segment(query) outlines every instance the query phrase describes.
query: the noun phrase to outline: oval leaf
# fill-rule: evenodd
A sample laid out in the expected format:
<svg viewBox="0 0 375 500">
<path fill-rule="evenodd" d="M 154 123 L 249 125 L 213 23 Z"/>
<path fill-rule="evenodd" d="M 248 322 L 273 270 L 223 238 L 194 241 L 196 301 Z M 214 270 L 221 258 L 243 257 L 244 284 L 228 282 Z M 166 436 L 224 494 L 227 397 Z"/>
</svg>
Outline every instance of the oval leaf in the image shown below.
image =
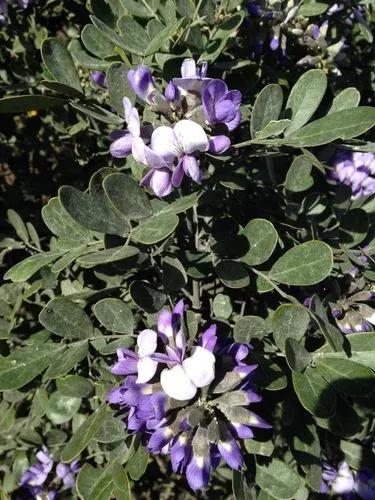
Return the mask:
<svg viewBox="0 0 375 500">
<path fill-rule="evenodd" d="M 66 298 L 57 298 L 52 300 L 44 307 L 39 316 L 40 323 L 47 329 L 57 335 L 69 339 L 82 339 L 90 337 L 93 335 L 93 327 L 89 318 L 80 306 L 74 302 Z"/>
</svg>

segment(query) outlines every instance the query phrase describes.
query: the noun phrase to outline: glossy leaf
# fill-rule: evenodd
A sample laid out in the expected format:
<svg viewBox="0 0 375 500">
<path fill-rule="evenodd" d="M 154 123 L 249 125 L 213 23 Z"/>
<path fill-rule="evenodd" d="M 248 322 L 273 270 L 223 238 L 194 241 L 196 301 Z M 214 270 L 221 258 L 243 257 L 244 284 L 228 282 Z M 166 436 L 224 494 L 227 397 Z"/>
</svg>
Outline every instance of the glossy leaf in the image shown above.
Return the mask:
<svg viewBox="0 0 375 500">
<path fill-rule="evenodd" d="M 333 100 L 331 107 L 328 113 L 329 114 L 347 109 L 351 109 L 358 106 L 361 98 L 360 92 L 356 88 L 352 87 L 348 87 L 340 92 Z"/>
<path fill-rule="evenodd" d="M 131 231 L 131 237 L 133 241 L 147 245 L 156 244 L 164 239 L 174 232 L 179 222 L 178 216 L 173 214 L 158 214 L 143 221 Z"/>
<path fill-rule="evenodd" d="M 272 317 L 272 327 L 275 341 L 277 346 L 284 351 L 285 347 L 285 342 L 287 338 L 292 338 L 298 341 L 302 339 L 307 330 L 310 320 L 310 316 L 308 311 L 305 307 L 292 304 L 284 304 L 279 306 Z"/>
<path fill-rule="evenodd" d="M 283 104 L 283 92 L 281 86 L 276 84 L 270 84 L 263 89 L 259 94 L 254 104 L 254 107 L 251 116 L 251 135 L 254 139 L 257 132 L 263 131 L 263 130 L 271 121 L 278 120 Z"/>
<path fill-rule="evenodd" d="M 314 180 L 311 175 L 312 167 L 313 166 L 309 158 L 304 155 L 300 155 L 294 159 L 287 173 L 284 185 L 287 190 L 293 192 L 302 192 L 307 190 L 314 185 Z"/>
<path fill-rule="evenodd" d="M 89 230 L 76 222 L 67 212 L 60 203 L 59 198 L 55 197 L 50 199 L 48 203 L 42 209 L 42 217 L 44 222 L 50 231 L 61 238 L 74 241 L 81 243 L 90 242 L 90 234 Z"/>
<path fill-rule="evenodd" d="M 271 463 L 268 466 L 264 465 L 262 466 L 258 464 L 256 468 L 256 475 L 255 479 L 257 484 L 265 491 L 275 498 L 282 500 L 290 500 L 296 498 L 295 495 L 302 484 L 302 480 L 298 474 L 290 466 L 278 459 L 273 459 Z"/>
<path fill-rule="evenodd" d="M 135 256 L 140 252 L 137 248 L 130 245 L 126 245 L 128 246 L 123 246 L 111 248 L 87 254 L 77 259 L 77 263 L 83 267 L 88 268 L 94 267 L 98 265 L 106 264 L 119 261 L 130 258 Z"/>
<path fill-rule="evenodd" d="M 4 274 L 4 279 L 9 279 L 14 282 L 23 282 L 27 280 L 42 268 L 58 258 L 62 255 L 62 252 L 51 251 L 33 255 L 23 260 L 12 267 Z"/>
<path fill-rule="evenodd" d="M 244 316 L 238 320 L 234 326 L 233 331 L 233 336 L 235 341 L 241 343 L 249 343 L 253 339 L 259 339 L 263 338 L 266 334 L 270 332 L 269 327 L 264 319 L 260 317 L 256 316 Z"/>
<path fill-rule="evenodd" d="M 144 281 L 133 281 L 130 287 L 130 293 L 133 300 L 138 306 L 146 312 L 152 314 L 160 311 L 160 309 L 164 306 L 167 297 L 164 293 L 150 285 L 150 284 Z"/>
<path fill-rule="evenodd" d="M 145 192 L 145 191 L 140 188 L 138 183 L 128 175 L 121 173 L 114 173 L 106 177 L 103 184 L 105 192 L 113 204 L 126 218 L 136 220 L 150 216 L 152 213 L 151 205 Z"/>
<path fill-rule="evenodd" d="M 317 417 L 326 418 L 331 416 L 334 414 L 336 397 L 334 390 L 321 375 L 316 368 L 307 368 L 304 373 L 293 372 L 292 376 L 294 389 L 303 407 L 308 411 Z"/>
</svg>

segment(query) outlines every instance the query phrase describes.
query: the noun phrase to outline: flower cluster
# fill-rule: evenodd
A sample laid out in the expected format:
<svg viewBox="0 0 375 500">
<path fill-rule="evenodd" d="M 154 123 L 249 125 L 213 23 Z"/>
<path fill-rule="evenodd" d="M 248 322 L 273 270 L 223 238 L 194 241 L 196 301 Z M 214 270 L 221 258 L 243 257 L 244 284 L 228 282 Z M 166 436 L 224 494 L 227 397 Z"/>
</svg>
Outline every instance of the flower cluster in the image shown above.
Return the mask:
<svg viewBox="0 0 375 500">
<path fill-rule="evenodd" d="M 148 171 L 140 184 L 150 189 L 158 196 L 162 197 L 170 194 L 173 189 L 180 186 L 185 175 L 189 177 L 197 183 L 201 183 L 202 175 L 199 163 L 199 153 L 206 152 L 221 154 L 229 148 L 230 140 L 226 134 L 221 133 L 217 135 L 216 131 L 232 132 L 241 122 L 241 93 L 237 90 L 229 90 L 224 80 L 207 78 L 207 64 L 203 62 L 199 69 L 193 59 L 184 59 L 181 68 L 181 78 L 175 78 L 169 82 L 162 94 L 159 90 L 149 68 L 142 65 L 128 72 L 128 79 L 131 87 L 135 93 L 151 110 L 160 114 L 161 122 L 142 126 L 138 112 L 127 97 L 123 98 L 127 129 L 111 133 L 112 144 L 109 151 L 115 158 L 123 158 L 131 153 L 136 161 L 148 167 Z"/>
<path fill-rule="evenodd" d="M 375 324 L 375 311 L 371 306 L 366 303 L 374 299 L 374 293 L 369 291 L 360 291 L 340 298 L 335 302 L 330 304 L 333 317 L 334 317 L 338 326 L 343 333 L 356 333 L 372 331 Z"/>
<path fill-rule="evenodd" d="M 333 168 L 330 172 L 329 177 L 337 184 L 342 184 L 350 187 L 352 191 L 352 198 L 354 199 L 375 194 L 375 153 L 370 153 L 354 152 L 347 150 L 342 150 L 337 153 L 333 160 Z"/>
<path fill-rule="evenodd" d="M 216 325 L 210 326 L 193 346 L 186 338 L 184 324 L 184 303 L 181 299 L 172 312 L 163 309 L 158 318 L 157 331 L 147 329 L 140 332 L 137 339 L 138 350 L 118 349 L 118 360 L 112 368 L 112 374 L 126 376 L 121 385 L 110 392 L 108 399 L 111 404 L 118 405 L 125 414 L 127 430 L 136 433 L 145 432 L 150 453 L 169 453 L 173 471 L 185 474 L 191 489 L 197 490 L 207 486 L 212 469 L 218 466 L 222 458 L 231 468 L 238 470 L 243 467 L 243 457 L 241 449 L 241 439 L 253 438 L 253 428 L 271 428 L 268 424 L 248 408 L 251 404 L 260 402 L 261 397 L 254 392 L 251 375 L 258 365 L 247 364 L 245 360 L 251 349 L 251 345 L 225 342 L 220 342 L 216 334 Z"/>
<path fill-rule="evenodd" d="M 323 466 L 322 480 L 320 490 L 321 493 L 326 494 L 330 492 L 337 495 L 341 495 L 341 498 L 345 500 L 351 500 L 359 497 L 364 500 L 373 500 L 375 497 L 375 472 L 368 468 L 360 469 L 354 476 L 349 466 L 345 461 L 338 464 L 337 468 L 325 462 Z"/>
<path fill-rule="evenodd" d="M 75 477 L 80 467 L 77 459 L 68 464 L 58 463 L 55 469 L 55 477 L 51 477 L 53 472 L 54 462 L 47 450 L 44 446 L 43 449 L 36 454 L 37 462 L 28 468 L 22 476 L 20 482 L 20 489 L 17 498 L 20 500 L 29 499 L 48 498 L 48 500 L 55 500 L 59 491 L 69 490 L 75 486 Z"/>
<path fill-rule="evenodd" d="M 256 58 L 270 50 L 276 54 L 279 63 L 287 63 L 290 45 L 303 46 L 308 54 L 295 62 L 299 65 L 319 67 L 333 73 L 340 74 L 338 66 L 348 62 L 347 56 L 345 52 L 347 48 L 346 39 L 344 35 L 338 40 L 332 38 L 332 32 L 336 33 L 336 30 L 330 30 L 330 26 L 335 19 L 335 15 L 345 9 L 346 5 L 334 4 L 326 11 L 319 24 L 310 23 L 309 19 L 299 15 L 300 2 L 293 0 L 276 1 L 270 0 L 250 0 L 247 5 L 249 14 L 247 21 L 249 30 L 251 57 Z M 349 36 L 354 22 L 365 22 L 361 8 L 355 8 L 347 14 L 344 26 L 344 33 Z M 341 15 L 346 16 L 346 11 Z"/>
</svg>

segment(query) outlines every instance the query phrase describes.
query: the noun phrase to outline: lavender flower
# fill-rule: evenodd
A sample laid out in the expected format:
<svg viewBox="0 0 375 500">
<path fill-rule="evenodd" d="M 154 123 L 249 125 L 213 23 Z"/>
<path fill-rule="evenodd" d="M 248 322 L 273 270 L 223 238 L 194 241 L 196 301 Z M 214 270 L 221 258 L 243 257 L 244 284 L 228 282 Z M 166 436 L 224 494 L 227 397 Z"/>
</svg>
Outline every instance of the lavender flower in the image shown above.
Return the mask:
<svg viewBox="0 0 375 500">
<path fill-rule="evenodd" d="M 142 126 L 137 109 L 130 102 L 128 98 L 124 96 L 125 119 L 127 123 L 127 129 L 113 132 L 110 137 L 114 141 L 109 149 L 113 157 L 120 158 L 126 157 L 131 153 L 136 161 L 146 166 L 148 171 L 141 181 L 141 185 L 150 189 L 159 197 L 167 196 L 175 188 L 179 187 L 186 176 L 198 183 L 203 179 L 199 161 L 200 153 L 208 151 L 214 154 L 223 154 L 230 146 L 230 139 L 225 135 L 214 135 L 216 124 L 224 123 L 230 132 L 238 126 L 241 119 L 240 107 L 242 94 L 238 91 L 230 91 L 222 80 L 206 78 L 207 64 L 203 63 L 199 69 L 193 59 L 184 59 L 181 68 L 181 78 L 174 78 L 167 86 L 163 95 L 157 88 L 149 68 L 142 66 L 128 72 L 128 78 L 133 90 L 153 111 L 164 114 L 171 125 Z"/>
<path fill-rule="evenodd" d="M 251 349 L 249 344 L 220 343 L 216 334 L 216 325 L 212 325 L 203 333 L 195 344 L 190 343 L 184 334 L 184 303 L 181 299 L 172 311 L 164 310 L 160 313 L 157 324 L 157 331 L 145 330 L 139 333 L 137 353 L 127 349 L 118 349 L 118 361 L 112 366 L 112 373 L 125 376 L 120 386 L 112 390 L 108 397 L 110 403 L 119 406 L 126 414 L 125 419 L 128 432 L 144 432 L 150 453 L 169 453 L 173 472 L 184 473 L 190 486 L 194 491 L 207 487 L 212 469 L 216 468 L 222 459 L 232 468 L 238 470 L 243 467 L 243 457 L 239 440 L 253 438 L 253 428 L 271 428 L 266 422 L 248 408 L 251 404 L 259 402 L 261 398 L 253 390 L 251 375 L 258 365 L 247 364 L 245 360 Z"/>
<path fill-rule="evenodd" d="M 56 488 L 59 480 L 62 482 L 61 492 L 73 488 L 75 483 L 75 476 L 78 472 L 80 468 L 78 460 L 74 460 L 69 464 L 58 463 L 56 467 L 56 478 L 51 478 L 54 462 L 48 451 L 44 446 L 43 449 L 36 454 L 37 462 L 28 468 L 22 476 L 20 482 L 20 499 L 24 498 L 33 499 L 41 498 L 41 496 L 48 498 L 48 500 L 55 500 L 57 497 L 57 491 L 54 489 L 50 489 L 50 485 L 54 484 L 54 488 Z"/>
<path fill-rule="evenodd" d="M 370 153 L 354 152 L 346 150 L 342 150 L 337 153 L 333 161 L 333 168 L 328 177 L 338 184 L 342 184 L 350 187 L 352 191 L 352 198 L 356 199 L 361 197 L 375 194 L 375 153 Z"/>
</svg>

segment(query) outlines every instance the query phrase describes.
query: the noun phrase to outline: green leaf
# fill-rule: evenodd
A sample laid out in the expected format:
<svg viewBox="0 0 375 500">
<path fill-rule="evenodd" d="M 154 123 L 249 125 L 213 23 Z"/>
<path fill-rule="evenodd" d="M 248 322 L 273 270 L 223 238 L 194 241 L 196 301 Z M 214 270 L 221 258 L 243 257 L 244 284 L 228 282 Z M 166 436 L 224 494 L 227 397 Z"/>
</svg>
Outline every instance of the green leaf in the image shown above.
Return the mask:
<svg viewBox="0 0 375 500">
<path fill-rule="evenodd" d="M 95 103 L 90 102 L 80 103 L 74 102 L 70 102 L 70 105 L 77 110 L 82 113 L 101 122 L 113 125 L 122 126 L 123 124 L 123 119 L 117 115 L 100 106 Z"/>
<path fill-rule="evenodd" d="M 222 317 L 226 319 L 229 318 L 233 310 L 230 298 L 228 295 L 226 295 L 219 293 L 221 294 L 216 295 L 213 301 L 213 305 L 212 305 L 215 316 Z"/>
<path fill-rule="evenodd" d="M 86 358 L 88 351 L 88 341 L 80 341 L 73 343 L 69 344 L 64 352 L 64 355 L 54 360 L 53 364 L 50 365 L 45 374 L 45 377 L 53 379 L 63 376 L 76 366 L 82 359 Z"/>
<path fill-rule="evenodd" d="M 302 372 L 309 365 L 310 365 L 313 359 L 312 355 L 306 350 L 302 344 L 295 339 L 288 337 L 285 341 L 285 349 L 286 359 L 289 366 L 292 370 L 298 372 Z"/>
<path fill-rule="evenodd" d="M 17 96 L 3 97 L 0 101 L 0 114 L 9 113 L 24 113 L 28 111 L 40 110 L 44 110 L 63 105 L 67 102 L 65 99 L 41 95 L 21 95 Z"/>
<path fill-rule="evenodd" d="M 357 208 L 349 211 L 342 217 L 340 221 L 339 234 L 340 245 L 343 247 L 350 248 L 356 246 L 360 243 L 366 238 L 369 227 L 369 219 L 367 214 L 364 210 Z"/>
<path fill-rule="evenodd" d="M 337 401 L 335 414 L 331 417 L 326 419 L 318 418 L 315 419 L 318 426 L 328 430 L 334 435 L 342 437 L 348 437 L 359 433 L 363 427 L 363 421 L 355 410 L 351 401 L 347 401 L 337 396 Z"/>
<path fill-rule="evenodd" d="M 286 105 L 285 118 L 291 119 L 291 124 L 286 130 L 285 134 L 287 137 L 304 126 L 316 111 L 325 93 L 327 86 L 327 78 L 324 72 L 318 69 L 312 69 L 302 75 L 293 87 L 290 94 Z"/>
<path fill-rule="evenodd" d="M 112 467 L 109 465 L 99 477 L 95 483 L 93 487 L 90 495 L 87 500 L 109 500 L 112 496 L 113 489 L 114 485 L 113 484 Z"/>
<path fill-rule="evenodd" d="M 332 416 L 335 410 L 336 396 L 333 389 L 320 374 L 316 368 L 308 367 L 304 373 L 293 372 L 292 376 L 294 389 L 303 407 L 308 411 L 317 417 L 324 418 Z"/>
<path fill-rule="evenodd" d="M 59 258 L 63 252 L 51 251 L 49 252 L 40 253 L 29 257 L 20 262 L 15 265 L 4 274 L 4 279 L 9 279 L 14 282 L 25 282 L 38 271 L 42 268 L 47 265 L 51 262 Z"/>
<path fill-rule="evenodd" d="M 226 287 L 237 289 L 238 288 L 244 288 L 248 286 L 250 282 L 250 278 L 248 273 L 241 263 L 233 260 L 223 260 L 218 263 L 215 269 L 217 275 Z"/>
<path fill-rule="evenodd" d="M 307 330 L 310 320 L 310 316 L 308 311 L 305 307 L 292 304 L 284 304 L 279 306 L 272 317 L 272 327 L 276 345 L 283 351 L 285 350 L 285 342 L 287 338 L 292 338 L 298 341 L 302 339 Z"/>
<path fill-rule="evenodd" d="M 117 500 L 132 500 L 132 495 L 130 486 L 130 482 L 126 473 L 124 469 L 119 462 L 114 462 L 112 466 L 113 475 L 114 491 L 115 496 Z"/>
<path fill-rule="evenodd" d="M 74 220 L 85 227 L 94 231 L 122 236 L 127 235 L 130 229 L 129 221 L 116 209 L 106 195 L 102 187 L 101 182 L 108 171 L 112 173 L 111 169 L 103 169 L 95 173 L 90 181 L 89 194 L 83 193 L 77 189 L 70 186 L 62 186 L 59 190 L 59 198 L 60 202 L 64 208 Z"/>
<path fill-rule="evenodd" d="M 0 390 L 12 390 L 17 389 L 25 385 L 46 369 L 57 358 L 64 355 L 65 345 L 61 345 L 50 343 L 39 344 L 14 350 L 8 357 L 0 357 Z"/>
<path fill-rule="evenodd" d="M 256 138 L 256 133 L 264 130 L 267 125 L 272 121 L 278 120 L 283 104 L 283 92 L 281 86 L 276 84 L 269 84 L 259 94 L 254 104 L 254 107 L 251 116 L 251 134 L 252 138 Z"/>
<path fill-rule="evenodd" d="M 130 286 L 130 294 L 133 300 L 141 309 L 150 314 L 158 313 L 164 305 L 167 298 L 165 294 L 159 290 L 155 288 L 148 283 L 143 281 L 136 281 L 138 280 L 132 282 Z"/>
<path fill-rule="evenodd" d="M 164 239 L 174 232 L 179 222 L 178 216 L 174 214 L 157 214 L 143 221 L 136 227 L 132 230 L 131 235 L 132 240 L 147 245 L 155 244 Z"/>
<path fill-rule="evenodd" d="M 348 87 L 340 92 L 333 100 L 331 107 L 327 114 L 329 114 L 337 112 L 348 109 L 356 108 L 359 104 L 361 97 L 360 92 L 354 87 Z"/>
<path fill-rule="evenodd" d="M 304 155 L 295 157 L 287 173 L 284 185 L 286 189 L 292 192 L 302 192 L 307 190 L 312 187 L 314 183 L 314 179 L 311 175 L 312 167 L 313 166 L 310 159 Z"/>
<path fill-rule="evenodd" d="M 103 35 L 97 27 L 91 24 L 87 24 L 83 29 L 81 33 L 81 37 L 83 44 L 87 50 L 93 54 L 98 58 L 103 59 L 109 56 L 114 55 L 114 47 L 112 43 Z"/>
<path fill-rule="evenodd" d="M 134 18 L 127 16 L 123 16 L 118 20 L 118 25 L 125 44 L 127 45 L 127 51 L 133 54 L 144 55 L 150 40 L 148 34 L 142 26 Z"/>
<path fill-rule="evenodd" d="M 7 213 L 7 217 L 9 222 L 13 227 L 15 229 L 16 233 L 20 239 L 24 242 L 29 242 L 29 236 L 26 225 L 25 224 L 22 219 L 16 211 L 8 208 Z"/>
<path fill-rule="evenodd" d="M 106 404 L 102 404 L 97 410 L 88 417 L 74 433 L 62 451 L 60 459 L 64 463 L 69 463 L 83 451 L 99 430 L 102 423 L 102 420 L 106 411 Z"/>
<path fill-rule="evenodd" d="M 106 413 L 102 419 L 102 424 L 99 430 L 95 436 L 95 441 L 102 443 L 112 443 L 125 440 L 126 434 L 126 429 L 121 417 L 115 417 L 112 411 L 108 407 Z"/>
<path fill-rule="evenodd" d="M 77 375 L 70 375 L 56 380 L 56 385 L 57 389 L 62 395 L 74 398 L 81 398 L 88 397 L 92 395 L 94 391 L 94 387 L 90 380 L 84 377 Z"/>
<path fill-rule="evenodd" d="M 40 313 L 39 318 L 40 323 L 47 329 L 57 335 L 67 339 L 83 339 L 93 336 L 93 327 L 90 319 L 79 305 L 66 298 L 60 297 L 50 301 L 43 309 Z"/>
<path fill-rule="evenodd" d="M 281 120 L 272 120 L 260 131 L 256 133 L 255 138 L 260 140 L 261 139 L 265 139 L 281 135 L 289 125 L 290 125 L 291 121 L 287 119 Z"/>
<path fill-rule="evenodd" d="M 83 48 L 79 40 L 77 39 L 72 39 L 68 46 L 68 49 L 72 56 L 75 62 L 79 65 L 92 70 L 96 70 L 100 71 L 102 70 L 106 70 L 110 63 L 108 61 L 94 57 L 88 54 Z"/>
<path fill-rule="evenodd" d="M 81 399 L 76 397 L 71 397 L 63 395 L 58 392 L 54 392 L 50 397 L 46 409 L 46 415 L 49 420 L 56 425 L 59 425 L 68 422 L 78 412 L 81 403 Z"/>
<path fill-rule="evenodd" d="M 74 248 L 65 254 L 52 265 L 51 270 L 52 273 L 59 273 L 69 265 L 77 260 L 77 258 L 87 251 L 87 245 L 81 245 Z"/>
<path fill-rule="evenodd" d="M 105 37 L 115 45 L 127 51 L 132 52 L 134 49 L 138 51 L 133 53 L 141 56 L 144 55 L 143 51 L 136 48 L 131 45 L 129 46 L 126 42 L 123 37 L 120 36 L 103 22 L 99 19 L 94 16 L 90 16 L 93 23 Z"/>
<path fill-rule="evenodd" d="M 340 449 L 344 452 L 345 456 L 345 461 L 349 464 L 351 468 L 358 470 L 362 469 L 366 467 L 372 468 L 375 461 L 375 456 L 371 449 L 349 441 L 342 440 L 340 443 Z"/>
<path fill-rule="evenodd" d="M 69 52 L 57 38 L 47 38 L 42 42 L 41 53 L 43 61 L 50 73 L 56 81 L 74 88 L 80 92 L 82 92 L 81 86 L 78 74 L 71 56 Z"/>
<path fill-rule="evenodd" d="M 77 263 L 83 267 L 88 268 L 94 267 L 98 265 L 106 264 L 119 261 L 125 259 L 133 257 L 139 253 L 139 250 L 135 247 L 128 245 L 103 250 L 85 255 L 77 259 Z"/>
<path fill-rule="evenodd" d="M 114 63 L 109 66 L 106 74 L 107 86 L 111 104 L 120 116 L 124 116 L 124 110 L 123 99 L 126 95 L 134 105 L 135 99 L 135 95 L 131 88 L 127 78 L 127 73 L 130 68 L 123 63 Z"/>
<path fill-rule="evenodd" d="M 180 19 L 179 21 L 171 26 L 168 26 L 162 30 L 155 36 L 152 39 L 149 43 L 145 51 L 145 56 L 151 55 L 159 51 L 159 50 L 167 41 L 171 41 L 173 37 L 180 27 L 185 19 Z"/>
<path fill-rule="evenodd" d="M 270 441 L 263 442 L 261 441 L 257 441 L 253 439 L 245 439 L 244 442 L 245 447 L 247 452 L 251 454 L 254 454 L 269 457 L 271 456 L 274 450 L 274 444 Z"/>
<path fill-rule="evenodd" d="M 164 288 L 169 292 L 173 292 L 179 290 L 185 286 L 187 282 L 187 276 L 184 268 L 180 261 L 175 257 L 164 256 L 162 263 L 162 269 L 163 277 L 162 279 Z"/>
<path fill-rule="evenodd" d="M 94 467 L 88 463 L 84 463 L 81 469 L 79 470 L 76 481 L 76 488 L 80 498 L 84 499 L 88 499 L 89 495 L 92 490 L 94 485 L 98 478 L 98 474 L 100 473 L 100 470 Z"/>
<path fill-rule="evenodd" d="M 42 217 L 44 222 L 51 232 L 63 239 L 75 241 L 81 243 L 89 242 L 91 238 L 89 230 L 76 222 L 73 218 L 71 218 L 67 212 L 62 206 L 58 198 L 56 197 L 50 199 L 48 203 L 42 209 Z"/>
<path fill-rule="evenodd" d="M 298 15 L 306 17 L 308 17 L 320 15 L 327 11 L 328 7 L 327 3 L 317 2 L 313 1 L 315 2 L 305 2 L 304 4 L 300 6 L 298 11 Z"/>
<path fill-rule="evenodd" d="M 177 214 L 185 212 L 189 209 L 197 205 L 201 194 L 199 193 L 192 193 L 192 194 L 182 197 L 164 207 L 156 213 L 165 214 Z"/>
<path fill-rule="evenodd" d="M 339 111 L 326 116 L 310 123 L 296 132 L 284 139 L 283 144 L 298 147 L 314 147 L 330 143 L 338 139 L 346 140 L 354 138 L 364 133 L 373 127 L 375 123 L 375 108 L 362 106 L 356 108 Z"/>
<path fill-rule="evenodd" d="M 145 2 L 145 5 L 140 2 L 135 0 L 121 0 L 122 3 L 125 8 L 132 14 L 137 17 L 144 18 L 152 18 L 155 16 L 155 12 L 153 10 L 151 6 L 149 6 L 149 2 Z"/>
<path fill-rule="evenodd" d="M 145 191 L 140 188 L 138 183 L 128 175 L 121 173 L 114 173 L 106 177 L 103 184 L 104 190 L 108 197 L 116 208 L 129 219 L 136 220 L 150 216 L 152 213 L 151 205 Z"/>
<path fill-rule="evenodd" d="M 249 242 L 250 248 L 246 255 L 241 258 L 242 261 L 251 266 L 255 266 L 266 262 L 271 256 L 276 246 L 278 239 L 278 234 L 271 222 L 264 219 L 253 219 L 246 225 L 241 234 L 245 236 Z"/>
<path fill-rule="evenodd" d="M 77 98 L 82 99 L 84 96 L 83 92 L 76 89 L 68 85 L 52 80 L 42 80 L 40 83 L 45 87 L 54 92 L 59 93 L 68 97 L 73 98 Z"/>
<path fill-rule="evenodd" d="M 129 475 L 134 481 L 138 481 L 142 477 L 145 472 L 147 468 L 149 456 L 145 448 L 141 444 L 129 461 L 127 465 L 126 469 Z"/>
<path fill-rule="evenodd" d="M 132 334 L 134 329 L 134 320 L 131 309 L 121 300 L 114 298 L 105 298 L 95 304 L 93 310 L 96 317 L 103 326 L 108 330 L 115 333 Z"/>
<path fill-rule="evenodd" d="M 289 250 L 280 258 L 276 262 L 272 267 L 268 276 L 273 280 L 283 284 L 301 286 L 309 286 L 320 282 L 330 274 L 333 266 L 333 258 L 332 249 L 325 243 L 318 241 L 308 241 Z"/>
<path fill-rule="evenodd" d="M 278 499 L 287 500 L 295 499 L 295 496 L 298 490 L 302 485 L 302 479 L 290 466 L 278 459 L 273 459 L 271 463 L 266 466 L 257 464 L 255 481 L 259 485 L 261 489 Z"/>
<path fill-rule="evenodd" d="M 353 361 L 350 359 L 343 359 L 325 356 L 327 357 L 316 358 L 316 365 L 318 370 L 322 377 L 339 392 L 355 396 L 364 396 L 373 391 L 375 384 L 375 374 L 371 369 Z"/>
<path fill-rule="evenodd" d="M 233 336 L 236 342 L 243 343 L 248 343 L 252 338 L 259 339 L 263 338 L 266 334 L 270 332 L 269 327 L 266 322 L 263 318 L 256 316 L 244 316 L 237 321 L 233 328 Z"/>
<path fill-rule="evenodd" d="M 350 334 L 346 335 L 345 339 L 349 342 L 350 348 L 350 360 L 354 361 L 375 370 L 375 332 L 368 332 L 370 333 Z M 334 353 L 332 348 L 329 344 L 325 344 L 322 348 L 314 352 L 314 357 L 316 361 L 321 357 L 323 357 L 347 359 L 347 354 L 343 351 Z"/>
</svg>

